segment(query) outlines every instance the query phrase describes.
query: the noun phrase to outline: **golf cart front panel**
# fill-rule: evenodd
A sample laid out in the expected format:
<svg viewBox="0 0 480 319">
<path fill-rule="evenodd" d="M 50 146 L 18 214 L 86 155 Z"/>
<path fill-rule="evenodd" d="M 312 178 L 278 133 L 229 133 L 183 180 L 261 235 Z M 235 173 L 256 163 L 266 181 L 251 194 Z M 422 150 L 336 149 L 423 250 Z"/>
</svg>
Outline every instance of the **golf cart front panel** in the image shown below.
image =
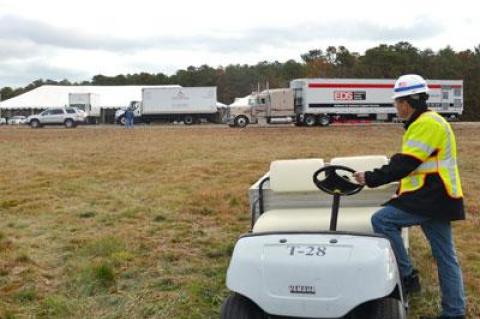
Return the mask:
<svg viewBox="0 0 480 319">
<path fill-rule="evenodd" d="M 314 318 L 340 318 L 362 303 L 390 295 L 395 289 L 399 280 L 399 276 L 388 240 L 377 236 L 360 236 L 351 234 L 331 233 L 315 233 L 301 234 L 289 233 L 279 234 L 259 233 L 242 237 L 236 245 L 227 275 L 227 287 L 253 301 L 268 314 L 297 317 Z"/>
</svg>

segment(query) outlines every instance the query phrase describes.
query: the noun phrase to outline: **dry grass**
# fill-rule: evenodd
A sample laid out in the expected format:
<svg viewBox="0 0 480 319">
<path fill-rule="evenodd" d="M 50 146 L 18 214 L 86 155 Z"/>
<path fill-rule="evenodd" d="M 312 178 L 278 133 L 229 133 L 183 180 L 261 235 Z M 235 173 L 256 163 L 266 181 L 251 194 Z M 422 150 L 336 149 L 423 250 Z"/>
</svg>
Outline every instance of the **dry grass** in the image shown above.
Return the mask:
<svg viewBox="0 0 480 319">
<path fill-rule="evenodd" d="M 127 131 L 117 128 L 44 129 L 40 130 L 0 128 L 0 318 L 218 318 L 220 304 L 227 293 L 224 283 L 225 270 L 236 238 L 249 228 L 247 188 L 268 169 L 271 160 L 285 158 L 320 157 L 328 159 L 334 156 L 364 154 L 393 154 L 399 147 L 402 131 L 398 125 L 385 126 L 345 126 L 309 129 L 288 127 L 274 128 L 249 128 L 242 130 L 221 128 L 147 127 Z M 461 125 L 455 128 L 459 145 L 460 161 L 469 219 L 455 225 L 456 240 L 469 298 L 468 318 L 480 318 L 480 266 L 479 239 L 480 173 L 477 168 L 480 155 L 479 127 Z M 434 266 L 425 241 L 418 230 L 413 230 L 413 258 L 421 271 L 425 289 L 422 295 L 414 300 L 411 319 L 420 313 L 435 313 L 438 309 L 438 294 Z"/>
</svg>

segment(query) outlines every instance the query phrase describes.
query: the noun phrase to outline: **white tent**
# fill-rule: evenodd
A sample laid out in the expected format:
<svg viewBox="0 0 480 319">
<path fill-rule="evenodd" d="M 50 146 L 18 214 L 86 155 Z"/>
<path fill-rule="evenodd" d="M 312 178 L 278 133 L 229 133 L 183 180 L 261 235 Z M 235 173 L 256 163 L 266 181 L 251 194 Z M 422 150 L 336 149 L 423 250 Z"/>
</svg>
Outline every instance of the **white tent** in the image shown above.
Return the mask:
<svg viewBox="0 0 480 319">
<path fill-rule="evenodd" d="M 25 109 L 44 109 L 50 107 L 62 107 L 68 105 L 69 93 L 91 93 L 98 94 L 100 107 L 104 109 L 110 109 L 128 106 L 131 101 L 137 101 L 141 100 L 142 88 L 155 87 L 179 87 L 179 85 L 149 86 L 65 86 L 45 85 L 20 95 L 0 102 L 0 109 L 4 110 Z"/>
</svg>

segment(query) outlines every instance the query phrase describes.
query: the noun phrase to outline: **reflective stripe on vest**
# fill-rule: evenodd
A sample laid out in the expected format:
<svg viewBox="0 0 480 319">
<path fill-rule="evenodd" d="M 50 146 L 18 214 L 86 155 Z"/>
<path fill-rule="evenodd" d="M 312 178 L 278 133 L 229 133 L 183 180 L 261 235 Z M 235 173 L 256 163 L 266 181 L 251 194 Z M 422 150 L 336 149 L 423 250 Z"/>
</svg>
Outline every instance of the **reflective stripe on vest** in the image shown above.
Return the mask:
<svg viewBox="0 0 480 319">
<path fill-rule="evenodd" d="M 460 184 L 459 177 L 457 177 L 458 173 L 458 169 L 456 164 L 456 154 L 453 154 L 452 147 L 452 132 L 450 127 L 443 117 L 435 113 L 431 113 L 433 114 L 429 114 L 429 117 L 433 119 L 439 123 L 443 126 L 447 134 L 447 143 L 445 152 L 445 156 L 447 160 L 455 161 L 455 164 L 453 165 L 440 166 L 439 169 L 445 168 L 448 172 L 450 183 L 446 183 L 447 189 L 451 186 L 452 188 L 451 193 L 449 190 L 449 194 L 453 197 L 462 197 L 463 193 Z"/>
<path fill-rule="evenodd" d="M 426 156 L 428 156 L 434 152 L 435 150 L 435 149 L 420 141 L 410 139 L 406 141 L 407 146 L 414 148 L 417 148 L 425 152 Z"/>
<path fill-rule="evenodd" d="M 445 133 L 445 137 L 440 140 L 434 140 L 429 142 L 440 145 L 429 145 L 427 140 L 423 141 L 421 136 L 416 136 L 415 139 L 410 138 L 405 141 L 403 147 L 407 155 L 412 155 L 424 159 L 422 164 L 418 167 L 406 177 L 401 180 L 400 185 L 399 194 L 415 191 L 423 187 L 425 180 L 427 174 L 437 173 L 440 177 L 448 193 L 451 197 L 458 198 L 463 196 L 458 170 L 456 158 L 456 151 L 455 138 L 449 125 L 441 116 L 434 112 L 425 112 L 417 120 L 427 121 L 426 116 L 429 120 L 433 120 L 438 123 L 443 127 L 444 132 L 438 134 Z"/>
</svg>

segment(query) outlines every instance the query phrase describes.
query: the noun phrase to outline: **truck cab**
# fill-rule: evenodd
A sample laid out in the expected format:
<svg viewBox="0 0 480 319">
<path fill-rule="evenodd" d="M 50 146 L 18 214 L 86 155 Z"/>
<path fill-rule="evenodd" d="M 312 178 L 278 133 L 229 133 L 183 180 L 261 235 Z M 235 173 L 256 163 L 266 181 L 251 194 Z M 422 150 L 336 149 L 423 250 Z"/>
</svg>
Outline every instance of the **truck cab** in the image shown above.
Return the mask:
<svg viewBox="0 0 480 319">
<path fill-rule="evenodd" d="M 232 127 L 245 127 L 249 124 L 257 124 L 260 119 L 265 119 L 266 123 L 273 124 L 290 123 L 294 122 L 295 117 L 294 108 L 294 99 L 293 90 L 284 88 L 280 89 L 265 90 L 261 92 L 255 92 L 243 98 L 237 98 L 228 108 L 226 122 Z"/>
<path fill-rule="evenodd" d="M 120 125 L 125 125 L 125 113 L 127 109 L 129 109 L 133 110 L 134 114 L 134 118 L 139 119 L 141 118 L 141 102 L 139 101 L 131 101 L 128 106 L 117 110 L 115 113 L 115 123 L 122 124 Z"/>
<path fill-rule="evenodd" d="M 257 118 L 253 114 L 255 107 L 256 100 L 255 96 L 255 92 L 243 98 L 236 98 L 233 103 L 228 106 L 225 121 L 229 126 L 234 127 L 245 127 L 249 124 L 253 124 L 257 123 Z"/>
</svg>

